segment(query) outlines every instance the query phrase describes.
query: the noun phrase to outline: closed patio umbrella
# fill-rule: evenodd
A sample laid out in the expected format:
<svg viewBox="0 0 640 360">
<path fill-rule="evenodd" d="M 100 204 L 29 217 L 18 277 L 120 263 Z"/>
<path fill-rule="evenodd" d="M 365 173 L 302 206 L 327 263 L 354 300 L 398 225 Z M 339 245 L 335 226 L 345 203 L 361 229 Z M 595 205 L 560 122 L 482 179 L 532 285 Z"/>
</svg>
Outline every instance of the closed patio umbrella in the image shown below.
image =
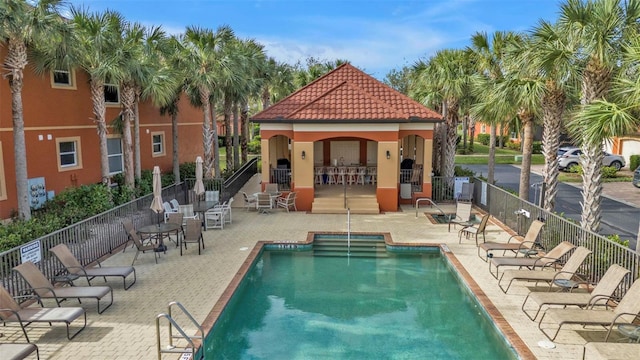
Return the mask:
<svg viewBox="0 0 640 360">
<path fill-rule="evenodd" d="M 160 171 L 159 166 L 154 166 L 153 173 L 153 199 L 149 209 L 159 214 L 164 210 L 163 205 L 161 194 L 162 188 L 161 179 L 161 175 Z"/>
<path fill-rule="evenodd" d="M 203 160 L 199 155 L 196 159 L 196 167 L 195 171 L 196 179 L 195 185 L 193 190 L 195 194 L 198 198 L 204 193 L 205 193 L 205 190 L 203 182 Z"/>
</svg>

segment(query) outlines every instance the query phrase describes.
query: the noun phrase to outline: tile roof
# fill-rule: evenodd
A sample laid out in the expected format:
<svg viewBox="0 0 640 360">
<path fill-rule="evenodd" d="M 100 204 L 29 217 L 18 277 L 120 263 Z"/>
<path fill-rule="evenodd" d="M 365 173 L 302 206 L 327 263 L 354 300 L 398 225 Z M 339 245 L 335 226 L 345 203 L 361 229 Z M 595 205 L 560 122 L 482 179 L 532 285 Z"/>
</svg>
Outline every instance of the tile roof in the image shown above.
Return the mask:
<svg viewBox="0 0 640 360">
<path fill-rule="evenodd" d="M 323 122 L 349 123 L 358 122 L 431 122 L 443 120 L 441 115 L 377 80 L 351 65 L 347 63 L 342 65 L 295 92 L 279 102 L 253 116 L 251 121 L 260 122 L 310 123 Z"/>
</svg>

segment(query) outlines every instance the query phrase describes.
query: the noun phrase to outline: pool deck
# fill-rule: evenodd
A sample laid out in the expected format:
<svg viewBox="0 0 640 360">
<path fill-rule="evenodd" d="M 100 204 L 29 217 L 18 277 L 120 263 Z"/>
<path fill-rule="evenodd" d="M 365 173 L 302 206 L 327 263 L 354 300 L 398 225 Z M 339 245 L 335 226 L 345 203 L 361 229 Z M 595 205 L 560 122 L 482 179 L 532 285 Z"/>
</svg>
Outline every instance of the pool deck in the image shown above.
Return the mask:
<svg viewBox="0 0 640 360">
<path fill-rule="evenodd" d="M 346 216 L 309 214 L 305 212 L 287 212 L 282 209 L 275 210 L 268 214 L 259 214 L 255 211 L 244 211 L 241 196 L 233 204 L 233 223 L 221 230 L 217 229 L 204 232 L 205 249 L 200 256 L 192 244 L 182 257 L 176 246 L 170 243 L 168 253 L 162 255 L 156 265 L 152 253 L 140 254 L 135 264 L 138 280 L 128 291 L 123 290 L 121 279 L 108 280 L 114 290 L 114 305 L 101 315 L 97 314 L 94 300 L 85 300 L 82 304 L 87 310 L 87 328 L 71 341 L 67 341 L 64 326 L 56 325 L 51 329 L 47 326 L 33 325 L 27 329 L 31 340 L 39 346 L 41 359 L 156 359 L 156 315 L 167 311 L 167 304 L 172 301 L 180 301 L 199 323 L 205 319 L 258 241 L 279 241 L 304 242 L 309 231 L 347 231 Z M 488 270 L 488 265 L 477 256 L 474 240 L 465 240 L 459 245 L 456 231 L 447 232 L 447 224 L 432 224 L 423 213 L 431 210 L 428 206 L 421 209 L 418 218 L 412 206 L 404 205 L 401 212 L 373 215 L 351 215 L 351 232 L 390 232 L 394 242 L 417 244 L 426 243 L 445 243 L 537 359 L 581 359 L 584 345 L 588 336 L 604 336 L 602 331 L 588 330 L 588 335 L 579 327 L 567 326 L 556 339 L 554 350 L 539 347 L 538 342 L 547 339 L 519 308 L 528 290 L 522 283 L 516 285 L 505 296 Z M 136 251 L 130 247 L 105 261 L 103 265 L 130 265 Z M 506 241 L 510 234 L 495 223 L 489 223 L 486 241 Z M 19 328 L 12 326 L 0 328 L 4 335 L 0 342 L 24 341 Z M 256 193 L 259 179 L 255 177 L 244 187 L 247 193 Z M 166 346 L 166 322 L 162 322 L 162 338 Z M 193 326 L 185 325 L 188 334 L 196 333 Z M 165 354 L 163 359 L 178 359 L 178 355 Z M 67 301 L 63 306 L 79 306 L 76 301 Z M 177 317 L 179 324 L 187 324 L 185 318 Z M 474 336 L 474 330 L 470 329 L 464 336 Z M 96 279 L 93 284 L 102 285 L 102 279 Z M 50 301 L 44 305 L 55 306 Z M 75 284 L 82 285 L 81 279 Z M 450 204 L 448 210 L 454 211 Z M 550 328 L 551 322 L 544 327 Z"/>
</svg>

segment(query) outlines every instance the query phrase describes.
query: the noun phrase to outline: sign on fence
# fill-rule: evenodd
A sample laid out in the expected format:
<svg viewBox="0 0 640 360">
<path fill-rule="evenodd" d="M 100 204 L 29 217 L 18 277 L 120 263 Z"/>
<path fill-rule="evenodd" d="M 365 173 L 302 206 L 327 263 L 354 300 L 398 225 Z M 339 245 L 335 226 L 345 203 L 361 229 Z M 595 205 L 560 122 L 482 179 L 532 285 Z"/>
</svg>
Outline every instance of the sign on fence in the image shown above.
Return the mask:
<svg viewBox="0 0 640 360">
<path fill-rule="evenodd" d="M 30 261 L 34 263 L 38 263 L 41 259 L 41 244 L 39 240 L 36 240 L 24 246 L 20 247 L 21 261 L 23 263 Z"/>
</svg>

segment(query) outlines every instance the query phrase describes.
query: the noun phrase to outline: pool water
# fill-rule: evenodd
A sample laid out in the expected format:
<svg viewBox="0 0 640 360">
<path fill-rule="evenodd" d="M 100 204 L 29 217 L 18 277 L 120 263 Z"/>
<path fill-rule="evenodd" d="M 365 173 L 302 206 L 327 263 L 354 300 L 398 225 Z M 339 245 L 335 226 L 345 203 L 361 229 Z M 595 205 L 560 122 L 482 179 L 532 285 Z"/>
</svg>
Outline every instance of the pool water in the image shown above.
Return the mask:
<svg viewBox="0 0 640 360">
<path fill-rule="evenodd" d="M 205 340 L 207 359 L 513 359 L 518 358 L 473 298 L 464 290 L 442 255 L 438 252 L 389 253 L 387 258 L 313 257 L 309 251 L 265 251 L 258 258 Z"/>
</svg>

